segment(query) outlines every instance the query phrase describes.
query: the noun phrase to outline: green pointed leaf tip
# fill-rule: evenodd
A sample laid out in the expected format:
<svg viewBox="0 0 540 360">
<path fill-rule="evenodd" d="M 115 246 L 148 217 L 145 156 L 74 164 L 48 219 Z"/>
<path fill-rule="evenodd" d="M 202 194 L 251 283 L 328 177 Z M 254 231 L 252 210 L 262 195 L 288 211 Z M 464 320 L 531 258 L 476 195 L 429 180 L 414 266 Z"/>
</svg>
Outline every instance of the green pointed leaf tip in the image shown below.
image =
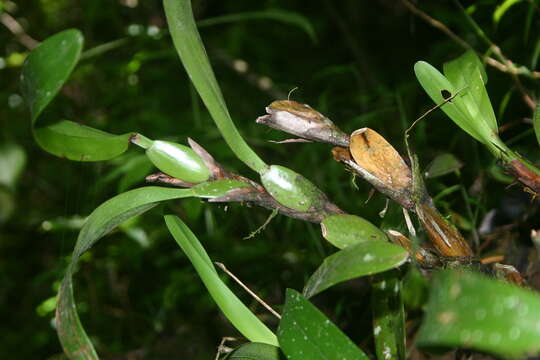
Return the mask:
<svg viewBox="0 0 540 360">
<path fill-rule="evenodd" d="M 450 153 L 446 153 L 436 156 L 430 164 L 425 172 L 426 178 L 434 178 L 446 175 L 454 172 L 462 167 L 463 163 L 452 154 Z"/>
<path fill-rule="evenodd" d="M 171 142 L 158 140 L 153 142 L 151 146 L 146 151 L 147 156 L 158 169 L 164 173 L 171 176 L 187 182 L 196 183 L 204 182 L 210 178 L 211 173 L 197 153 L 187 146 Z"/>
<path fill-rule="evenodd" d="M 241 161 L 258 173 L 262 172 L 267 166 L 264 162 L 249 146 L 242 137 L 233 122 L 228 111 L 227 107 L 211 66 L 194 20 L 191 5 L 191 0 L 163 0 L 164 7 L 169 28 L 175 47 L 184 66 L 192 82 L 212 117 L 221 134 L 231 149 Z"/>
<path fill-rule="evenodd" d="M 406 250 L 399 246 L 387 242 L 377 241 L 368 241 L 349 246 L 331 255 L 325 259 L 321 265 L 309 279 L 306 284 L 303 292 L 306 297 L 311 297 L 339 283 L 356 278 L 381 272 L 398 267 L 404 263 L 408 258 L 408 254 Z"/>
<path fill-rule="evenodd" d="M 261 173 L 261 180 L 265 188 L 273 198 L 286 207 L 302 212 L 315 211 L 321 210 L 327 197 L 311 182 L 301 175 L 285 167 L 277 165 L 271 165 L 265 171 Z"/>
<path fill-rule="evenodd" d="M 540 295 L 499 280 L 490 279 L 482 275 L 465 271 L 443 271 L 435 275 L 431 281 L 432 286 L 425 317 L 417 336 L 417 346 L 422 347 L 464 347 L 492 353 L 502 357 L 522 358 L 527 355 L 532 356 L 540 354 Z"/>
<path fill-rule="evenodd" d="M 216 303 L 227 318 L 236 328 L 240 333 L 252 342 L 259 342 L 277 346 L 278 344 L 275 334 L 265 326 L 236 296 L 225 284 L 218 275 L 209 257 L 197 238 L 191 231 L 178 217 L 171 215 L 166 215 L 165 218 L 166 225 L 176 241 L 193 265 L 210 294 Z"/>
<path fill-rule="evenodd" d="M 289 360 L 326 360 L 330 359 L 351 360 L 369 359 L 351 340 L 320 311 L 298 292 L 291 289 L 287 289 L 286 294 L 286 300 L 278 331 L 278 338 L 280 347 Z"/>
<path fill-rule="evenodd" d="M 251 343 L 244 344 L 237 348 L 232 352 L 224 359 L 228 360 L 285 360 L 285 358 L 280 351 L 279 347 L 267 344 L 253 342 Z"/>
<path fill-rule="evenodd" d="M 440 107 L 456 124 L 470 135 L 483 144 L 488 144 L 491 136 L 489 128 L 484 121 L 478 121 L 471 117 L 464 102 L 459 95 L 450 102 L 446 103 Z M 448 79 L 435 68 L 425 61 L 420 61 L 415 64 L 414 69 L 416 77 L 426 92 L 436 104 L 441 104 L 446 100 L 443 96 L 444 91 L 448 91 L 450 95 L 454 95 L 458 89 L 453 86 Z"/>
<path fill-rule="evenodd" d="M 22 69 L 21 82 L 23 94 L 30 108 L 32 119 L 34 123 L 38 116 L 56 95 L 67 80 L 78 61 L 82 50 L 84 40 L 81 32 L 75 29 L 69 29 L 61 32 L 47 39 L 34 49 L 28 56 Z"/>
<path fill-rule="evenodd" d="M 335 246 L 341 249 L 361 242 L 377 240 L 387 241 L 386 235 L 378 228 L 370 222 L 358 216 L 346 214 L 336 214 L 325 217 L 321 223 L 321 228 L 323 237 Z"/>
</svg>

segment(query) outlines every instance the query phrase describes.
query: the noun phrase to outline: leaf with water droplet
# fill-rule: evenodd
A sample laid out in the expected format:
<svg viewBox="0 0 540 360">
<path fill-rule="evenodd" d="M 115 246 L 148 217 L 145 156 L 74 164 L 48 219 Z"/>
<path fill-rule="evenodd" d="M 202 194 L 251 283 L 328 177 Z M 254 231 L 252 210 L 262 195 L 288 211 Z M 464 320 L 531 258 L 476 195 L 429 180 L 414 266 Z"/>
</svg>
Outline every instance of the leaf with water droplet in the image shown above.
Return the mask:
<svg viewBox="0 0 540 360">
<path fill-rule="evenodd" d="M 287 288 L 286 299 L 277 335 L 282 350 L 290 360 L 326 360 L 330 359 L 351 360 L 367 360 L 368 358 L 347 336 L 320 311 L 298 292 Z"/>
<path fill-rule="evenodd" d="M 405 262 L 408 257 L 408 253 L 404 248 L 387 242 L 374 240 L 376 241 L 368 241 L 349 246 L 327 257 L 307 282 L 302 293 L 308 298 L 332 286 L 341 282 L 363 276 L 379 273 L 399 266 Z"/>
</svg>

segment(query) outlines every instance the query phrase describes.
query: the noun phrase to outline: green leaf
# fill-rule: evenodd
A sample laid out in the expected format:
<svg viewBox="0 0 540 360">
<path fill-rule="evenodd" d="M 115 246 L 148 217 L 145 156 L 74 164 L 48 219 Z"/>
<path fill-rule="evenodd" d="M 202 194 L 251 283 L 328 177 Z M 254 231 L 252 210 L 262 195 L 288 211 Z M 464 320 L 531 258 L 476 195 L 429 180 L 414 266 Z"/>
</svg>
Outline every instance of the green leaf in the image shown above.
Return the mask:
<svg viewBox="0 0 540 360">
<path fill-rule="evenodd" d="M 212 69 L 194 20 L 191 5 L 191 0 L 164 0 L 164 6 L 169 28 L 174 44 L 182 62 L 190 78 L 228 145 L 238 158 L 255 171 L 261 173 L 267 166 L 249 146 L 241 136 L 231 118 Z"/>
<path fill-rule="evenodd" d="M 498 280 L 490 279 L 482 275 L 465 271 L 443 271 L 435 275 L 431 281 L 432 287 L 424 321 L 417 335 L 417 346 L 422 347 L 464 347 L 492 353 L 498 356 L 521 358 L 540 354 L 540 296 L 536 293 Z"/>
<path fill-rule="evenodd" d="M 285 360 L 285 358 L 280 351 L 279 347 L 267 344 L 261 343 L 257 343 L 253 342 L 251 343 L 244 344 L 237 348 L 231 353 L 226 357 L 226 360 Z"/>
<path fill-rule="evenodd" d="M 289 360 L 350 360 L 369 359 L 351 340 L 320 311 L 298 292 L 291 289 L 287 289 L 286 296 L 286 300 L 278 331 L 278 336 L 280 347 Z"/>
<path fill-rule="evenodd" d="M 399 266 L 407 260 L 408 254 L 406 250 L 399 246 L 386 242 L 374 240 L 376 241 L 368 241 L 349 246 L 327 257 L 307 282 L 302 293 L 308 298 L 338 283 L 359 277 L 379 273 Z"/>
<path fill-rule="evenodd" d="M 540 146 L 540 105 L 539 103 L 536 107 L 536 108 L 533 115 L 533 125 L 537 140 L 537 141 Z"/>
<path fill-rule="evenodd" d="M 47 39 L 38 46 L 29 54 L 22 70 L 21 81 L 22 92 L 30 109 L 33 134 L 35 139 L 43 149 L 57 156 L 79 161 L 98 161 L 112 158 L 124 152 L 128 147 L 130 134 L 114 135 L 67 120 L 62 120 L 49 125 L 39 126 L 37 121 L 39 116 L 45 108 L 54 98 L 68 79 L 79 59 L 83 45 L 83 35 L 77 30 L 71 29 L 59 33 Z"/>
<path fill-rule="evenodd" d="M 426 62 L 420 61 L 415 64 L 414 69 L 416 77 L 426 92 L 436 104 L 443 104 L 444 100 L 442 92 L 444 89 L 454 96 L 458 89 L 453 86 L 448 79 L 435 68 Z M 448 102 L 441 106 L 441 109 L 461 128 L 477 140 L 485 144 L 488 140 L 489 131 L 487 135 L 486 133 L 490 129 L 485 129 L 485 124 L 483 121 L 484 127 L 478 128 L 478 122 L 470 116 L 466 106 L 458 95 L 452 102 Z"/>
<path fill-rule="evenodd" d="M 192 189 L 175 189 L 160 187 L 143 187 L 120 194 L 108 200 L 95 209 L 89 216 L 78 237 L 72 256 L 72 260 L 65 273 L 58 295 L 58 302 L 56 314 L 56 324 L 59 338 L 66 354 L 71 359 L 99 359 L 79 319 L 73 293 L 72 276 L 76 270 L 78 261 L 81 255 L 91 247 L 101 238 L 119 224 L 152 208 L 162 201 L 193 196 Z"/>
<path fill-rule="evenodd" d="M 378 228 L 370 222 L 358 216 L 345 214 L 336 214 L 325 217 L 321 223 L 321 228 L 323 237 L 335 246 L 341 249 L 362 242 L 378 240 L 383 241 L 387 241 L 386 235 Z"/>
<path fill-rule="evenodd" d="M 12 190 L 14 190 L 17 182 L 23 171 L 26 164 L 26 154 L 23 148 L 16 144 L 5 144 L 0 146 L 0 185 L 3 185 Z"/>
<path fill-rule="evenodd" d="M 33 122 L 58 93 L 71 74 L 80 57 L 84 40 L 82 34 L 77 29 L 69 29 L 48 38 L 33 50 L 27 58 L 23 68 L 21 77 L 22 89 L 25 98 L 29 105 Z"/>
<path fill-rule="evenodd" d="M 211 181 L 199 184 L 190 188 L 193 192 L 194 196 L 205 198 L 215 198 L 223 196 L 231 190 L 250 186 L 243 182 L 236 180 L 218 180 L 216 181 Z"/>
<path fill-rule="evenodd" d="M 453 85 L 455 89 L 465 89 L 457 97 L 464 102 L 471 117 L 477 121 L 484 121 L 494 134 L 498 134 L 498 127 L 495 115 L 488 95 L 484 84 L 487 84 L 487 75 L 483 65 L 477 55 L 473 50 L 469 50 L 459 57 L 443 65 L 444 74 Z"/>
<path fill-rule="evenodd" d="M 268 9 L 263 11 L 244 12 L 210 18 L 198 21 L 197 24 L 199 28 L 209 26 L 234 22 L 252 20 L 274 20 L 293 25 L 298 27 L 304 31 L 309 36 L 313 43 L 317 43 L 317 37 L 313 26 L 308 18 L 296 12 L 279 9 Z"/>
<path fill-rule="evenodd" d="M 376 353 L 379 360 L 396 359 L 405 359 L 405 319 L 403 302 L 401 294 L 401 282 L 399 274 L 396 270 L 392 270 L 379 274 L 375 276 L 372 285 L 371 304 L 373 316 L 373 329 Z"/>
<path fill-rule="evenodd" d="M 243 336 L 253 342 L 258 342 L 278 346 L 277 339 L 273 333 L 241 302 L 219 277 L 211 261 L 206 252 L 198 240 L 188 227 L 177 217 L 172 215 L 165 215 L 165 221 L 169 230 L 178 244 L 192 263 L 204 284 L 212 297 L 224 314 Z"/>
<path fill-rule="evenodd" d="M 426 178 L 433 178 L 438 177 L 452 173 L 459 169 L 463 166 L 463 163 L 452 154 L 450 153 L 444 153 L 435 157 L 435 158 L 430 164 L 425 172 Z"/>
<path fill-rule="evenodd" d="M 493 20 L 495 24 L 499 24 L 500 20 L 509 9 L 514 5 L 522 1 L 523 0 L 505 0 L 503 3 L 497 6 L 493 14 Z"/>
</svg>

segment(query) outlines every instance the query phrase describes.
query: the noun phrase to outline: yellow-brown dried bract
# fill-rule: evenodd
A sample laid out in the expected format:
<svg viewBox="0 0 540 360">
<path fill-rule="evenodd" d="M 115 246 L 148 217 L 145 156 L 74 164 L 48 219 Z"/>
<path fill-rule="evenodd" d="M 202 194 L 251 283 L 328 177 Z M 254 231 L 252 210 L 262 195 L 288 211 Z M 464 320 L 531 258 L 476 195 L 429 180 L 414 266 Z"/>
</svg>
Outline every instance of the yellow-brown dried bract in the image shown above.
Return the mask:
<svg viewBox="0 0 540 360">
<path fill-rule="evenodd" d="M 364 169 L 379 180 L 386 186 L 394 191 L 400 191 L 411 188 L 412 183 L 412 176 L 409 168 L 403 159 L 399 154 L 382 136 L 372 129 L 366 128 L 362 128 L 352 133 L 350 140 L 350 152 L 355 162 Z"/>
</svg>

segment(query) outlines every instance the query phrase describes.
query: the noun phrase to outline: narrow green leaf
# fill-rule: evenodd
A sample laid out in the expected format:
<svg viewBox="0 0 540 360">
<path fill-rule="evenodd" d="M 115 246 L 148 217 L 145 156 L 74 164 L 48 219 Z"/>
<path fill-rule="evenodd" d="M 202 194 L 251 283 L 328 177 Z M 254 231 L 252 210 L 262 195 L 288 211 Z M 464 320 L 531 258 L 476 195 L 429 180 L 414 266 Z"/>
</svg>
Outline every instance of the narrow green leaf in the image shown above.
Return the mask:
<svg viewBox="0 0 540 360">
<path fill-rule="evenodd" d="M 372 285 L 371 305 L 373 316 L 373 329 L 376 353 L 379 360 L 396 359 L 405 359 L 405 328 L 404 324 L 405 320 L 404 309 L 401 293 L 401 281 L 399 278 L 399 273 L 395 270 L 394 270 L 375 275 Z"/>
<path fill-rule="evenodd" d="M 463 163 L 452 154 L 450 153 L 444 153 L 435 157 L 428 167 L 425 173 L 426 178 L 433 178 L 443 176 L 454 172 L 462 167 Z"/>
<path fill-rule="evenodd" d="M 69 77 L 80 57 L 84 40 L 82 34 L 77 29 L 69 29 L 61 32 L 55 35 L 50 37 L 34 49 L 27 58 L 23 67 L 21 76 L 22 90 L 25 98 L 29 105 L 33 123 L 42 111 L 52 100 L 60 90 Z"/>
<path fill-rule="evenodd" d="M 349 246 L 327 257 L 307 282 L 302 293 L 308 298 L 338 283 L 359 277 L 379 273 L 399 266 L 407 260 L 408 254 L 406 250 L 399 246 L 386 242 L 374 240 L 376 241 L 368 241 Z"/>
<path fill-rule="evenodd" d="M 440 104 L 444 102 L 445 98 L 443 96 L 442 91 L 446 90 L 453 96 L 458 89 L 453 86 L 448 79 L 435 68 L 426 62 L 420 61 L 415 64 L 414 69 L 416 77 L 426 92 L 436 104 Z M 486 134 L 479 132 L 475 124 L 475 120 L 471 117 L 462 101 L 460 103 L 459 96 L 440 107 L 455 123 L 474 138 L 482 143 L 486 143 Z"/>
<path fill-rule="evenodd" d="M 182 62 L 193 84 L 197 90 L 225 140 L 237 157 L 256 172 L 260 173 L 267 167 L 263 160 L 254 152 L 240 135 L 231 118 L 212 69 L 194 20 L 191 5 L 191 0 L 164 0 L 164 7 L 170 31 L 174 44 Z"/>
<path fill-rule="evenodd" d="M 219 277 L 211 261 L 206 252 L 198 240 L 188 227 L 177 217 L 172 215 L 165 215 L 165 221 L 169 230 L 178 244 L 182 249 L 193 265 L 210 294 L 225 315 L 238 330 L 244 336 L 252 342 L 258 342 L 278 346 L 277 339 L 273 333 L 245 306 L 223 282 Z"/>
<path fill-rule="evenodd" d="M 226 357 L 226 360 L 285 360 L 285 358 L 280 351 L 279 347 L 272 345 L 261 343 L 257 343 L 254 342 L 250 343 L 244 344 L 237 348 Z"/>
<path fill-rule="evenodd" d="M 425 317 L 417 336 L 417 346 L 422 347 L 464 347 L 492 353 L 499 356 L 521 358 L 540 354 L 540 296 L 528 290 L 497 280 L 489 279 L 482 275 L 465 271 L 443 271 L 435 275 L 431 281 L 432 287 Z"/>
<path fill-rule="evenodd" d="M 356 360 L 369 359 L 351 340 L 320 311 L 299 293 L 291 289 L 287 289 L 286 296 L 286 300 L 278 331 L 279 345 L 289 360 Z"/>
<path fill-rule="evenodd" d="M 477 122 L 484 121 L 493 133 L 498 134 L 498 127 L 494 112 L 485 85 L 487 82 L 487 75 L 481 61 L 473 50 L 469 50 L 459 57 L 443 65 L 444 74 L 453 85 L 455 89 L 464 89 L 464 91 L 458 96 L 465 104 L 470 115 Z"/>
<path fill-rule="evenodd" d="M 72 276 L 76 270 L 78 261 L 81 255 L 91 247 L 101 238 L 121 223 L 150 209 L 162 201 L 192 196 L 193 192 L 189 189 L 175 189 L 160 187 L 143 187 L 116 196 L 103 203 L 92 212 L 80 232 L 73 253 L 71 262 L 67 269 L 58 293 L 58 301 L 56 313 L 56 324 L 59 338 L 66 354 L 71 359 L 99 359 L 79 319 L 73 293 Z"/>
<path fill-rule="evenodd" d="M 538 104 L 534 112 L 533 117 L 533 125 L 537 140 L 537 141 L 540 146 L 540 104 Z"/>
<path fill-rule="evenodd" d="M 362 242 L 378 240 L 383 241 L 387 241 L 386 235 L 378 228 L 370 222 L 358 216 L 345 214 L 336 214 L 325 217 L 321 223 L 321 228 L 323 237 L 335 246 L 341 249 Z"/>
<path fill-rule="evenodd" d="M 98 161 L 112 158 L 124 152 L 128 147 L 130 134 L 114 135 L 66 120 L 59 121 L 48 125 L 39 126 L 37 119 L 45 108 L 54 98 L 66 82 L 80 58 L 83 42 L 83 35 L 77 30 L 71 29 L 59 33 L 45 40 L 31 52 L 26 60 L 22 70 L 21 81 L 22 92 L 30 108 L 32 128 L 34 138 L 43 149 L 57 156 L 79 161 Z"/>
<path fill-rule="evenodd" d="M 298 27 L 304 31 L 309 36 L 313 43 L 317 43 L 317 37 L 313 26 L 308 18 L 296 12 L 279 9 L 268 9 L 263 11 L 243 12 L 205 19 L 197 22 L 198 28 L 203 27 L 221 24 L 252 20 L 274 20 L 293 25 Z"/>
</svg>

